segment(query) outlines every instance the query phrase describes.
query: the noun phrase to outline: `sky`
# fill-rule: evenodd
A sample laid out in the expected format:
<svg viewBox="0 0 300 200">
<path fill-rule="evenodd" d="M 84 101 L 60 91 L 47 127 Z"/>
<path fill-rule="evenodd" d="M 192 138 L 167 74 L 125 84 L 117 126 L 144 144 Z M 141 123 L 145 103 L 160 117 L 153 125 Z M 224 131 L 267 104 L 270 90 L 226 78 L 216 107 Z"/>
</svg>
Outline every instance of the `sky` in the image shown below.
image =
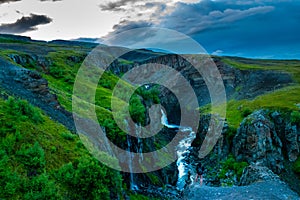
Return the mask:
<svg viewBox="0 0 300 200">
<path fill-rule="evenodd" d="M 236 0 L 135 0 L 79 0 L 0 0 L 0 33 L 12 34 L 28 36 L 33 39 L 50 41 L 48 40 L 63 39 L 68 40 L 80 38 L 92 38 L 101 41 L 132 29 L 150 27 L 165 28 L 177 31 L 190 37 L 199 43 L 209 54 L 248 57 L 253 58 L 300 59 L 300 0 Z M 146 34 L 142 37 L 155 37 L 155 34 Z M 141 37 L 135 37 L 138 39 L 142 41 Z"/>
</svg>

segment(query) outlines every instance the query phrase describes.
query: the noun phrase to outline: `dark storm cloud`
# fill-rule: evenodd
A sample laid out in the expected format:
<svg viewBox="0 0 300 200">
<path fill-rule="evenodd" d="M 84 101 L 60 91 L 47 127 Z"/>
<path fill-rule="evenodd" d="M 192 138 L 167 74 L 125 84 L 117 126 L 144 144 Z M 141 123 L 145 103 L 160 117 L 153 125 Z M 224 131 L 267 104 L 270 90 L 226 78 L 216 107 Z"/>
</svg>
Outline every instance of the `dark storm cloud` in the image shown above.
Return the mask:
<svg viewBox="0 0 300 200">
<path fill-rule="evenodd" d="M 251 5 L 247 7 L 243 6 L 239 6 L 235 4 L 229 4 L 224 2 L 208 1 L 204 1 L 193 5 L 181 3 L 174 12 L 170 15 L 164 18 L 161 24 L 162 26 L 180 31 L 189 34 L 193 34 L 204 31 L 208 29 L 212 29 L 216 28 L 227 27 L 231 25 L 232 23 L 254 15 L 264 14 L 272 11 L 275 7 L 267 5 L 265 6 L 259 6 Z"/>
<path fill-rule="evenodd" d="M 15 23 L 5 24 L 1 24 L 0 27 L 0 33 L 11 33 L 16 34 L 23 33 L 29 31 L 36 30 L 38 25 L 48 24 L 48 23 L 52 22 L 52 19 L 44 15 L 40 15 L 32 14 L 29 16 L 24 16 L 16 21 Z"/>
<path fill-rule="evenodd" d="M 0 0 L 0 4 L 5 3 L 11 2 L 22 1 L 20 0 Z"/>
<path fill-rule="evenodd" d="M 188 35 L 197 41 L 210 53 L 215 53 L 223 55 L 232 55 L 250 57 L 279 58 L 296 58 L 300 59 L 300 28 L 299 24 L 300 20 L 300 1 L 284 0 L 274 2 L 270 0 L 240 1 L 228 1 L 222 0 L 216 1 L 208 0 L 204 0 L 194 4 L 177 3 L 175 10 L 167 15 L 162 16 L 160 12 L 152 12 L 160 20 L 154 26 L 168 28 L 179 31 Z M 136 20 L 132 20 L 123 21 L 114 26 L 114 31 L 108 35 L 112 35 L 135 28 L 142 27 L 149 27 L 153 26 L 152 20 L 146 21 Z M 117 9 L 117 6 L 113 6 L 112 9 Z M 126 0 L 122 2 L 130 2 Z"/>
<path fill-rule="evenodd" d="M 205 47 L 208 52 L 214 52 L 218 50 L 224 55 L 232 55 L 249 57 L 272 58 L 300 58 L 300 29 L 299 27 L 300 17 L 299 11 L 300 7 L 300 1 L 282 1 L 274 3 L 271 1 L 256 1 L 256 3 L 249 1 L 239 5 L 221 1 L 213 3 L 213 7 L 206 7 L 204 14 L 198 13 L 201 8 L 199 7 L 198 11 L 190 6 L 185 7 L 185 12 L 190 13 L 188 20 L 189 26 L 180 26 L 180 20 L 184 21 L 180 16 L 176 23 L 171 17 L 165 21 L 170 28 L 174 28 L 187 33 Z M 171 14 L 178 17 L 183 11 L 179 10 Z M 230 9 L 230 12 L 226 11 Z"/>
<path fill-rule="evenodd" d="M 251 16 L 259 14 L 263 14 L 271 11 L 275 8 L 270 5 L 255 5 L 247 3 L 246 6 L 243 3 L 242 5 L 231 3 L 227 3 L 224 1 L 215 1 L 205 0 L 195 4 L 178 3 L 175 11 L 168 15 L 159 17 L 162 12 L 154 12 L 151 17 L 155 19 L 154 15 L 161 20 L 159 26 L 168 28 L 172 29 L 188 34 L 194 34 L 210 29 L 226 27 L 232 23 Z M 119 10 L 125 5 L 129 3 L 135 3 L 139 0 L 121 0 L 116 2 L 111 2 L 105 5 L 102 5 L 102 8 L 113 11 Z M 136 27 L 137 24 L 141 24 L 141 22 L 137 22 L 132 20 L 130 21 L 121 22 L 113 27 L 116 33 Z M 145 3 L 144 7 L 161 7 L 160 10 L 166 9 L 166 5 L 158 2 L 153 3 L 149 2 Z M 152 26 L 144 21 L 142 24 L 148 26 Z M 141 11 L 144 8 L 140 8 Z"/>
<path fill-rule="evenodd" d="M 136 36 L 135 34 L 133 38 L 132 35 L 127 35 L 126 32 L 127 31 L 140 28 L 150 27 L 153 25 L 152 24 L 146 21 L 131 21 L 123 20 L 118 24 L 113 27 L 114 31 L 107 35 L 108 36 L 102 39 L 106 39 L 105 40 L 109 39 L 112 43 L 116 44 L 120 43 L 119 44 L 125 45 L 125 43 L 129 45 L 143 40 L 146 38 L 150 38 L 154 36 L 153 33 L 147 32 L 138 32 L 140 31 L 135 32 Z M 124 33 L 122 34 L 120 36 L 120 33 Z M 129 33 L 127 34 L 131 34 L 133 33 Z"/>
<path fill-rule="evenodd" d="M 118 0 L 120 1 L 110 2 L 109 2 L 105 4 L 101 4 L 100 6 L 101 10 L 106 11 L 123 11 L 126 9 L 122 8 L 122 7 L 129 4 L 133 4 L 137 2 L 139 2 L 142 0 Z"/>
<path fill-rule="evenodd" d="M 110 2 L 103 4 L 100 5 L 101 10 L 104 11 L 111 11 L 115 12 L 122 11 L 134 11 L 141 12 L 148 9 L 152 9 L 154 8 L 159 12 L 164 10 L 165 8 L 166 10 L 166 6 L 165 2 L 161 1 L 162 2 L 150 2 L 152 1 L 147 2 L 146 0 L 117 0 L 119 1 Z"/>
<path fill-rule="evenodd" d="M 125 31 L 138 28 L 147 27 L 151 27 L 152 25 L 153 24 L 146 21 L 132 21 L 124 20 L 122 21 L 118 24 L 113 26 L 114 32 L 114 34 L 118 34 Z"/>
<path fill-rule="evenodd" d="M 13 2 L 22 1 L 20 0 L 0 0 L 0 4 L 4 3 Z M 63 1 L 61 0 L 39 0 L 42 1 Z"/>
</svg>

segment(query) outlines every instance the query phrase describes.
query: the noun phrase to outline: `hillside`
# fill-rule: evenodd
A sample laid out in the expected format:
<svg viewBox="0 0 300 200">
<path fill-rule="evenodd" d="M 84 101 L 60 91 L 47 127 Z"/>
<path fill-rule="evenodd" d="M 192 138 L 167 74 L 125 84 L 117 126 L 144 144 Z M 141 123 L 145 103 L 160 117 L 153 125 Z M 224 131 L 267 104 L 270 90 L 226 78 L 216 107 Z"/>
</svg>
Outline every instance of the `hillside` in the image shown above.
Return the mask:
<svg viewBox="0 0 300 200">
<path fill-rule="evenodd" d="M 222 135 L 206 157 L 199 159 L 198 154 L 208 130 L 210 119 L 220 120 L 217 112 L 211 112 L 211 100 L 204 78 L 199 75 L 191 65 L 179 55 L 159 53 L 143 49 L 133 50 L 112 62 L 106 71 L 99 67 L 103 74 L 97 85 L 95 98 L 87 96 L 73 96 L 73 86 L 76 80 L 77 73 L 85 59 L 96 46 L 92 43 L 61 41 L 43 42 L 20 36 L 0 35 L 0 119 L 1 123 L 0 134 L 0 199 L 150 199 L 154 198 L 217 199 L 221 198 L 219 193 L 224 194 L 223 199 L 229 199 L 237 197 L 261 199 L 266 198 L 289 199 L 298 199 L 300 192 L 300 60 L 264 60 L 233 57 L 211 57 L 222 77 L 227 97 L 227 113 Z M 185 131 L 171 126 L 179 124 L 181 112 L 176 97 L 166 88 L 154 84 L 146 87 L 139 87 L 130 99 L 129 111 L 134 123 L 127 122 L 129 128 L 135 131 L 137 137 L 130 136 L 119 128 L 113 117 L 111 102 L 112 98 L 119 109 L 126 106 L 125 92 L 116 97 L 112 95 L 117 82 L 130 90 L 136 86 L 129 80 L 120 78 L 139 64 L 146 66 L 150 63 L 170 66 L 188 80 L 195 92 L 200 107 L 194 108 L 200 111 L 199 125 L 191 144 L 182 156 L 185 169 L 192 172 L 191 178 L 186 174 L 179 178 L 180 174 L 176 161 L 166 167 L 152 172 L 137 174 L 116 171 L 106 166 L 93 157 L 81 141 L 75 126 L 73 117 L 86 112 L 85 106 L 94 101 L 97 120 L 105 132 L 109 140 L 122 149 L 140 154 L 160 149 L 173 139 L 176 133 Z M 138 138 L 138 131 L 156 118 L 160 120 L 163 114 L 159 111 L 152 116 L 148 111 L 154 105 L 159 103 L 164 106 L 167 120 L 162 124 L 163 128 L 156 136 L 144 139 Z M 116 160 L 115 156 L 101 152 L 99 153 L 116 166 L 126 165 L 128 172 L 132 172 L 131 165 L 127 166 L 128 158 L 144 167 L 152 161 L 140 157 L 125 157 L 125 160 Z M 205 186 L 201 187 L 194 183 L 188 188 L 188 179 L 195 177 L 195 165 L 199 162 L 203 163 L 206 169 L 204 174 Z M 80 98 L 84 104 L 78 113 L 72 113 L 72 98 Z M 82 92 L 94 88 L 90 80 L 81 80 Z M 189 104 L 191 97 L 185 96 L 183 109 L 190 111 Z M 154 73 L 158 81 L 166 78 L 163 73 Z M 167 151 L 159 162 L 164 163 L 170 156 Z M 177 188 L 179 182 L 184 183 L 182 190 Z M 114 47 L 114 50 L 122 52 L 124 48 Z M 195 59 L 201 61 L 201 56 L 191 55 Z M 243 196 L 245 190 L 254 195 Z M 106 53 L 108 57 L 113 56 L 113 52 Z M 268 180 L 264 177 L 272 177 L 272 181 Z M 278 187 L 280 192 L 274 192 Z"/>
</svg>

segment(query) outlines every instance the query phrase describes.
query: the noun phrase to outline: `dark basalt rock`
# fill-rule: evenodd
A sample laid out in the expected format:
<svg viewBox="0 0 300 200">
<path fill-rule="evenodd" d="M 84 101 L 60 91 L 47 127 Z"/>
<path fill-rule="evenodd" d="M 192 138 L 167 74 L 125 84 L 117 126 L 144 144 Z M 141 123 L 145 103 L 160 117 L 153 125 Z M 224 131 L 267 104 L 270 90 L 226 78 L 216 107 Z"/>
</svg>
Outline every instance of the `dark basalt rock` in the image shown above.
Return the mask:
<svg viewBox="0 0 300 200">
<path fill-rule="evenodd" d="M 298 140 L 299 135 L 297 131 L 297 127 L 296 125 L 292 125 L 289 123 L 288 123 L 285 128 L 285 136 L 286 142 L 285 140 L 287 152 L 289 161 L 293 162 L 296 161 L 299 155 L 299 146 L 300 142 Z"/>
<path fill-rule="evenodd" d="M 253 113 L 244 119 L 240 126 L 236 135 L 233 140 L 233 153 L 238 161 L 246 161 L 249 163 L 254 163 L 260 166 L 264 166 L 268 167 L 276 173 L 280 173 L 284 168 L 283 164 L 282 143 L 275 129 L 275 125 L 270 119 L 266 112 L 267 111 L 260 110 Z"/>
<path fill-rule="evenodd" d="M 300 131 L 296 124 L 292 124 L 289 118 L 284 118 L 281 113 L 280 113 L 276 111 L 270 114 L 270 116 L 274 123 L 276 131 L 279 135 L 280 138 L 283 143 L 283 151 L 287 153 L 288 161 L 292 162 L 296 161 L 298 156 L 299 156 L 300 144 Z"/>
<path fill-rule="evenodd" d="M 34 68 L 35 68 L 39 71 L 44 73 L 48 73 L 51 65 L 52 65 L 52 61 L 44 56 L 42 55 L 29 54 L 23 55 L 12 54 L 8 56 L 16 63 L 22 66 L 28 66 Z"/>
<path fill-rule="evenodd" d="M 280 180 L 279 176 L 275 174 L 268 168 L 263 166 L 251 165 L 244 169 L 242 176 L 241 176 L 239 185 L 242 186 L 249 185 L 257 182 L 268 181 L 280 181 Z"/>
</svg>

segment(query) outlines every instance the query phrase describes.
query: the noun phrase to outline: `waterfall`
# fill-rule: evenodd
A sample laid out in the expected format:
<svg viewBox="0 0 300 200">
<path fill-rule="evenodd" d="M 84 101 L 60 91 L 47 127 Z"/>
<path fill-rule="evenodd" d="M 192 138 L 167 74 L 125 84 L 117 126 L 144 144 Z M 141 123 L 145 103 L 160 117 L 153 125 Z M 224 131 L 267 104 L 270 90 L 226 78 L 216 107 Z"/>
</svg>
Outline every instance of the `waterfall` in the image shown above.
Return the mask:
<svg viewBox="0 0 300 200">
<path fill-rule="evenodd" d="M 169 125 L 168 120 L 164 110 L 161 109 L 162 116 L 161 119 L 161 124 L 169 128 L 178 128 L 180 132 L 189 132 L 179 143 L 177 146 L 176 151 L 178 158 L 176 164 L 177 164 L 178 174 L 177 185 L 176 185 L 178 190 L 182 191 L 184 188 L 189 177 L 188 175 L 189 169 L 190 171 L 188 164 L 186 160 L 188 157 L 190 152 L 190 148 L 193 141 L 196 137 L 196 135 L 194 131 L 193 131 L 191 127 L 184 127 L 176 125 L 170 124 Z"/>
<path fill-rule="evenodd" d="M 136 152 L 140 153 L 139 154 L 139 161 L 140 163 L 143 159 L 143 142 L 140 138 L 142 129 L 141 125 L 137 124 L 135 124 L 135 134 L 137 138 L 137 145 L 136 149 L 137 147 Z"/>
<path fill-rule="evenodd" d="M 178 159 L 176 163 L 179 174 L 178 172 L 177 186 L 176 184 L 178 190 L 182 191 L 187 183 L 188 178 L 189 166 L 187 159 L 189 157 L 190 149 L 192 143 L 196 136 L 195 132 L 193 131 L 191 127 L 177 126 L 179 125 L 171 124 L 169 122 L 166 113 L 161 108 L 161 124 L 168 128 L 173 129 L 178 129 L 179 133 L 185 133 L 183 139 L 181 139 L 176 147 L 176 151 Z M 138 157 L 140 163 L 143 159 L 143 142 L 140 138 L 141 133 L 142 129 L 141 125 L 137 124 L 133 126 L 129 126 L 129 125 L 126 119 L 124 122 L 126 125 L 128 132 L 132 130 L 129 129 L 134 129 L 134 131 L 136 138 L 135 142 L 131 141 L 133 140 L 128 134 L 127 139 L 128 165 L 130 173 L 130 190 L 138 190 L 139 188 L 135 182 L 133 170 L 133 160 L 136 159 L 131 152 L 137 152 L 139 156 Z"/>
<path fill-rule="evenodd" d="M 170 124 L 169 125 L 167 117 L 163 109 L 161 109 L 161 113 L 162 115 L 161 120 L 161 124 L 169 128 L 180 128 L 178 125 Z"/>
<path fill-rule="evenodd" d="M 127 135 L 127 149 L 128 165 L 130 173 L 130 190 L 138 190 L 138 186 L 135 184 L 133 170 L 133 164 L 134 154 L 130 153 L 133 151 L 131 151 L 132 143 L 131 139 L 129 135 Z M 126 125 L 128 131 L 130 131 L 130 130 L 127 120 L 124 120 L 124 122 Z"/>
</svg>

